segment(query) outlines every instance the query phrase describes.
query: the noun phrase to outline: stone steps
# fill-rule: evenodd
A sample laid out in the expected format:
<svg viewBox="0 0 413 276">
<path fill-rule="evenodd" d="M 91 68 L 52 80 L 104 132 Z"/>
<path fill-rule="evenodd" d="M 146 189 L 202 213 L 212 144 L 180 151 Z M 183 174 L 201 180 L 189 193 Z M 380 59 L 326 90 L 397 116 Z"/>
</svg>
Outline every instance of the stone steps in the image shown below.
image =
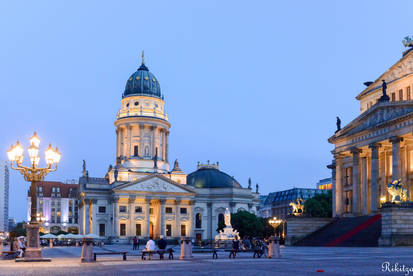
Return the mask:
<svg viewBox="0 0 413 276">
<path fill-rule="evenodd" d="M 365 246 L 363 247 L 372 246 L 378 246 L 378 242 L 381 232 L 381 215 L 374 216 L 364 216 L 344 218 L 337 219 L 302 239 L 293 245 L 297 246 Z"/>
</svg>

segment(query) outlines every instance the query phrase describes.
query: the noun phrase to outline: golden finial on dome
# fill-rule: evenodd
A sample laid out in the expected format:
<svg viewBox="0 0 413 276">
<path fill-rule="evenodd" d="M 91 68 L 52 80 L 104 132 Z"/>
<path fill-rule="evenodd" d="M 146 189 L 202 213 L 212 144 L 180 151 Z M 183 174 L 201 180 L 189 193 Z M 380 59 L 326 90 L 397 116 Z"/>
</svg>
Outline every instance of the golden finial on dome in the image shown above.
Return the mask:
<svg viewBox="0 0 413 276">
<path fill-rule="evenodd" d="M 145 64 L 144 55 L 144 50 L 142 50 L 142 64 Z"/>
</svg>

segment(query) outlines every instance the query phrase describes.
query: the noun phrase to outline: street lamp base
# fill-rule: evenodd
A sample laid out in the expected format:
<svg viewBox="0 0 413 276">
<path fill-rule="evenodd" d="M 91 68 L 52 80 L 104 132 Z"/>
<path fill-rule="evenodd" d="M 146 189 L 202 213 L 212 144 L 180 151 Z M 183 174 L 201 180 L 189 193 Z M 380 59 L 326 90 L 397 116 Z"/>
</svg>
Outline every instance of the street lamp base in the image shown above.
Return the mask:
<svg viewBox="0 0 413 276">
<path fill-rule="evenodd" d="M 30 222 L 27 226 L 27 247 L 24 253 L 24 259 L 42 259 L 42 250 L 40 244 L 39 230 L 40 226 L 39 223 L 34 222 Z"/>
</svg>

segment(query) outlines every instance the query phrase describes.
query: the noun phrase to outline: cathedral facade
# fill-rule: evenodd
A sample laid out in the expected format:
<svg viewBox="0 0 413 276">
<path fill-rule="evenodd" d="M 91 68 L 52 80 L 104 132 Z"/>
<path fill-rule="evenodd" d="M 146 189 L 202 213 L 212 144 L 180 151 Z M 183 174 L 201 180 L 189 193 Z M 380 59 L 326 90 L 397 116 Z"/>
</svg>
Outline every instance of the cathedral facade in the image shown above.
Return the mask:
<svg viewBox="0 0 413 276">
<path fill-rule="evenodd" d="M 171 125 L 166 114 L 164 98 L 158 80 L 149 70 L 142 56 L 142 63 L 139 69 L 128 78 L 121 100 L 121 106 L 114 123 L 116 131 L 116 154 L 115 163 L 109 167 L 107 174 L 102 178 L 90 177 L 84 161 L 83 174 L 79 179 L 80 195 L 80 232 L 85 235 L 90 233 L 121 242 L 126 242 L 135 236 L 143 238 L 164 236 L 167 240 L 188 236 L 201 240 L 214 239 L 217 233 L 218 223 L 223 220 L 226 207 L 232 212 L 243 210 L 256 213 L 259 202 L 257 188 L 254 193 L 250 185 L 244 189 L 234 178 L 219 170 L 219 164 L 198 164 L 196 171 L 188 175 L 181 170 L 176 160 L 171 170 L 169 162 L 169 137 Z"/>
<path fill-rule="evenodd" d="M 366 87 L 356 98 L 360 103 L 360 114 L 353 120 L 341 129 L 339 118 L 337 124 L 338 128 L 335 134 L 328 139 L 335 147 L 332 152 L 334 157 L 333 163 L 329 166 L 332 170 L 333 188 L 333 216 L 357 216 L 377 213 L 382 203 L 390 201 L 390 195 L 387 190 L 387 185 L 393 181 L 401 179 L 402 184 L 410 193 L 408 200 L 413 201 L 413 91 L 413 49 L 410 45 L 398 61 L 374 81 L 364 83 Z"/>
</svg>

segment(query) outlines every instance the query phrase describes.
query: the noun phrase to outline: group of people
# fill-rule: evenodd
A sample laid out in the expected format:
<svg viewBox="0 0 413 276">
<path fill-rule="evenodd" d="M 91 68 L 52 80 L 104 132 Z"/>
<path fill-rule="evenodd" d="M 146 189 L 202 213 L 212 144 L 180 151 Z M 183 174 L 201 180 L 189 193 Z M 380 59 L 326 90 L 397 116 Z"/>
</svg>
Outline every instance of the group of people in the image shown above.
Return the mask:
<svg viewBox="0 0 413 276">
<path fill-rule="evenodd" d="M 239 240 L 237 236 L 232 242 L 232 248 L 233 252 L 232 253 L 235 257 L 237 252 L 241 251 L 254 250 L 254 256 L 260 257 L 267 254 L 270 241 L 270 239 L 268 238 L 261 239 L 257 238 L 251 238 L 246 236 L 241 240 Z"/>
</svg>

